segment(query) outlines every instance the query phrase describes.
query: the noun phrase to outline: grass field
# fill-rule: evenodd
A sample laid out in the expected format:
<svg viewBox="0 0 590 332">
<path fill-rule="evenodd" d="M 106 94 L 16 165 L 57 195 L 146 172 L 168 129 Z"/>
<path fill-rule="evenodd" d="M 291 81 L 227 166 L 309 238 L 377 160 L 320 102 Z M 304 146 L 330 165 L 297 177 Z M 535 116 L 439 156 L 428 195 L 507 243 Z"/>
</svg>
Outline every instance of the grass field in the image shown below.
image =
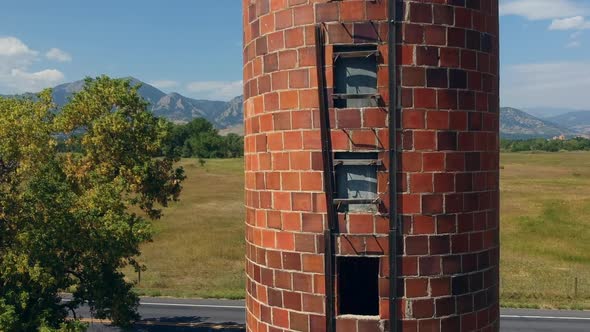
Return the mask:
<svg viewBox="0 0 590 332">
<path fill-rule="evenodd" d="M 590 309 L 590 153 L 579 153 L 506 153 L 501 156 L 501 250 L 501 298 L 503 306 Z M 576 297 L 575 282 L 578 277 L 578 290 Z"/>
<path fill-rule="evenodd" d="M 244 287 L 243 266 L 244 252 L 243 163 L 242 159 L 226 160 L 208 160 L 204 166 L 200 166 L 197 160 L 185 159 L 181 163 L 187 175 L 180 201 L 173 204 L 164 211 L 164 217 L 155 223 L 154 241 L 143 246 L 140 261 L 147 265 L 147 271 L 143 272 L 137 290 L 142 295 L 156 296 L 244 298 Z M 128 270 L 128 278 L 137 282 L 138 275 Z"/>
<path fill-rule="evenodd" d="M 502 199 L 501 214 L 501 274 L 502 302 L 504 306 L 590 309 L 590 153 L 504 153 L 501 158 Z M 157 232 L 153 242 L 144 246 L 141 260 L 149 269 L 142 273 L 141 282 L 137 288 L 141 294 L 157 296 L 210 297 L 238 298 L 244 296 L 243 260 L 244 256 L 243 223 L 243 160 L 209 160 L 203 168 L 194 160 L 182 161 L 188 176 L 180 202 L 167 209 L 164 218 L 155 224 Z M 579 278 L 577 298 L 575 292 L 575 278 Z M 129 279 L 137 280 L 137 275 L 129 273 Z"/>
</svg>

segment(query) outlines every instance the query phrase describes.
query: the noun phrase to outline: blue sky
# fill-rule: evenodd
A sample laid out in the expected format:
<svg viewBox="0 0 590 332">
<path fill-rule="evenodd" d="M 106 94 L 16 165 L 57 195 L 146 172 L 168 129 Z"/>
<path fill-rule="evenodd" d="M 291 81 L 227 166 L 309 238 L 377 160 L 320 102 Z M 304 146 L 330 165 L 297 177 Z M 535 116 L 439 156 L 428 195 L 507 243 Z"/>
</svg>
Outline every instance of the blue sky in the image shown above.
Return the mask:
<svg viewBox="0 0 590 332">
<path fill-rule="evenodd" d="M 193 98 L 228 99 L 241 93 L 242 62 L 241 57 L 241 0 L 177 0 L 173 1 L 151 0 L 112 0 L 90 1 L 68 0 L 6 0 L 0 13 L 0 94 L 34 91 L 61 83 L 102 74 L 118 77 L 133 76 L 157 86 L 166 92 L 175 91 Z M 590 0 L 501 0 L 501 41 L 502 105 L 518 107 L 558 107 L 590 109 Z"/>
</svg>

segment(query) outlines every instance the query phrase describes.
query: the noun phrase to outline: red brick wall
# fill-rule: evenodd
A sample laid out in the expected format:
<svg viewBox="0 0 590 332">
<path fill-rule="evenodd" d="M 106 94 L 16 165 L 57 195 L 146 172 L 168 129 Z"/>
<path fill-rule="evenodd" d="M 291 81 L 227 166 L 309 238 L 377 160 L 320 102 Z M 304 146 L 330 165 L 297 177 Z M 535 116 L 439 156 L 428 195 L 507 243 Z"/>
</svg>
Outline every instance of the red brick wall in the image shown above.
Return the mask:
<svg viewBox="0 0 590 332">
<path fill-rule="evenodd" d="M 498 0 L 417 0 L 404 2 L 404 12 L 398 35 L 399 122 L 402 129 L 397 131 L 399 146 L 398 194 L 403 236 L 400 241 L 399 316 L 404 331 L 498 331 L 498 297 L 499 242 L 498 237 L 498 129 Z M 332 45 L 359 43 L 371 39 L 380 45 L 378 85 L 383 107 L 359 109 L 331 110 L 333 149 L 337 151 L 378 151 L 386 166 L 389 132 L 387 125 L 388 84 L 387 77 L 387 0 L 346 0 L 329 2 L 325 0 L 244 0 L 244 58 L 246 202 L 247 213 L 246 222 L 247 323 L 249 331 L 325 331 L 323 231 L 327 226 L 325 197 L 323 191 L 314 30 L 315 23 L 324 22 L 328 37 L 326 53 L 328 87 L 332 87 Z M 380 317 L 373 319 L 338 318 L 337 331 L 378 331 L 388 324 L 388 205 L 384 203 L 377 214 L 339 214 L 341 236 L 336 241 L 338 255 L 367 255 L 380 257 Z M 386 203 L 389 194 L 387 168 L 383 166 L 378 175 L 378 194 Z"/>
</svg>

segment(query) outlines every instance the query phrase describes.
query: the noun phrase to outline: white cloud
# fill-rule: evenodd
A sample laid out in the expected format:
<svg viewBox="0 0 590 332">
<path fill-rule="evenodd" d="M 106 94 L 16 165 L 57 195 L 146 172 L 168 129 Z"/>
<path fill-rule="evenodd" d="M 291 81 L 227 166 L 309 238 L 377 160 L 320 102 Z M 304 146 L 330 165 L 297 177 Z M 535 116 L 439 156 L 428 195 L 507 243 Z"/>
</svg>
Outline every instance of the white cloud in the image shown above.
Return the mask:
<svg viewBox="0 0 590 332">
<path fill-rule="evenodd" d="M 7 75 L 0 74 L 0 79 L 6 86 L 11 87 L 19 92 L 37 92 L 45 88 L 53 86 L 61 82 L 65 79 L 64 75 L 60 71 L 53 69 L 48 69 L 36 72 L 29 72 L 18 69 L 14 69 Z"/>
<path fill-rule="evenodd" d="M 48 59 L 61 62 L 68 62 L 72 61 L 72 58 L 70 54 L 64 51 L 57 48 L 51 48 L 45 55 Z"/>
<path fill-rule="evenodd" d="M 502 105 L 517 107 L 537 107 L 535 106 L 586 109 L 590 107 L 590 99 L 587 94 L 590 89 L 590 62 L 555 62 L 551 63 L 544 63 L 526 64 L 507 66 L 502 69 L 501 88 Z"/>
<path fill-rule="evenodd" d="M 222 82 L 224 81 L 210 81 L 192 82 L 187 84 L 186 89 L 190 92 L 196 94 L 196 97 L 200 98 L 228 100 L 239 95 L 243 94 L 243 83 L 240 79 L 240 81 Z"/>
<path fill-rule="evenodd" d="M 569 0 L 506 0 L 501 2 L 500 7 L 500 15 L 513 15 L 522 16 L 530 20 L 554 19 L 582 15 L 590 14 L 590 7 L 586 0 L 579 1 Z"/>
<path fill-rule="evenodd" d="M 149 82 L 149 84 L 159 89 L 169 89 L 177 87 L 180 85 L 179 82 L 171 80 L 155 80 L 157 81 L 153 81 Z"/>
<path fill-rule="evenodd" d="M 560 19 L 554 19 L 551 24 L 549 28 L 551 30 L 581 30 L 590 29 L 590 22 L 586 21 L 584 17 L 580 16 L 576 16 L 568 18 Z"/>
<path fill-rule="evenodd" d="M 32 50 L 25 44 L 20 40 L 14 37 L 0 37 L 0 56 L 37 56 L 38 52 Z"/>
<path fill-rule="evenodd" d="M 32 49 L 19 39 L 14 37 L 0 37 L 0 93 L 9 94 L 27 92 L 37 92 L 45 88 L 50 87 L 62 82 L 65 78 L 63 73 L 55 69 L 31 70 L 31 67 L 34 62 L 40 59 L 39 52 Z"/>
<path fill-rule="evenodd" d="M 582 45 L 580 41 L 578 40 L 574 40 L 566 44 L 566 48 L 577 48 L 581 46 Z"/>
</svg>

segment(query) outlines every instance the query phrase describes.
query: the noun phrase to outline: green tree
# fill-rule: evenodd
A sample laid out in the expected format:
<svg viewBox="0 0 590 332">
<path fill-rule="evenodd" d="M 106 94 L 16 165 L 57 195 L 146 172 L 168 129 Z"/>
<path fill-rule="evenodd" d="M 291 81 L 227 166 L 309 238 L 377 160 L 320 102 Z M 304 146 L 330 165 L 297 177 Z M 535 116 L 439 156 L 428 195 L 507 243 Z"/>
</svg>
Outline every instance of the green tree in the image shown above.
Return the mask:
<svg viewBox="0 0 590 332">
<path fill-rule="evenodd" d="M 43 91 L 35 101 L 22 99 L 0 99 L 0 331 L 77 331 L 83 328 L 80 324 L 65 321 L 66 315 L 86 301 L 97 318 L 111 319 L 116 325 L 125 326 L 137 318 L 138 298 L 120 270 L 129 264 L 138 270 L 145 268 L 136 261 L 140 244 L 151 240 L 150 219 L 159 218 L 163 207 L 180 196 L 183 169 L 174 167 L 175 158 L 162 152 L 170 134 L 170 126 L 147 111 L 147 104 L 129 81 L 101 77 L 96 79 L 87 79 L 85 88 L 73 98 L 55 117 L 49 91 Z M 72 291 L 72 301 L 63 304 L 59 295 L 64 290 Z M 62 140 L 59 149 L 56 137 L 76 138 Z"/>
<path fill-rule="evenodd" d="M 201 118 L 197 118 L 186 124 L 178 125 L 171 124 L 171 137 L 165 150 L 167 152 L 187 158 L 235 158 L 243 156 L 243 138 L 235 134 L 230 134 L 227 136 L 221 136 L 213 125 L 205 119 Z"/>
</svg>

